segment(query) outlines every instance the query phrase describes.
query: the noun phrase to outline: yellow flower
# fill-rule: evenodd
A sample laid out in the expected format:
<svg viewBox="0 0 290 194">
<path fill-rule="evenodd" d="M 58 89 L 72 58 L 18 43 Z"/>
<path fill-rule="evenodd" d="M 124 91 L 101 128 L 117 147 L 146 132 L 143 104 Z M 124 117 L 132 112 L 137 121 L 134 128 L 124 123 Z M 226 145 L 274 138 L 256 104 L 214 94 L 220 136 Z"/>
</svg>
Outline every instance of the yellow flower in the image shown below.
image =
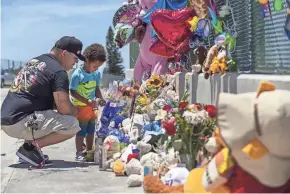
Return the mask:
<svg viewBox="0 0 290 194">
<path fill-rule="evenodd" d="M 160 75 L 152 75 L 150 79 L 146 81 L 147 86 L 151 86 L 155 88 L 161 87 L 163 84 L 163 80 Z"/>
<path fill-rule="evenodd" d="M 145 95 L 140 95 L 137 100 L 139 104 L 146 105 L 150 103 L 150 99 Z"/>
</svg>

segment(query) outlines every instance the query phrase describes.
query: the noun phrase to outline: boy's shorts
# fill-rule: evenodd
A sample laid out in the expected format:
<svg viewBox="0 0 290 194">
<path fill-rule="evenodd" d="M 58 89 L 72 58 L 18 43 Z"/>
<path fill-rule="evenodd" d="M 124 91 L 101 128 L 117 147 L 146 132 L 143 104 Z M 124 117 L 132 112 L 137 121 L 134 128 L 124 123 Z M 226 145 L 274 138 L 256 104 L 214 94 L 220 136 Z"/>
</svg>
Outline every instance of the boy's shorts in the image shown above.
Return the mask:
<svg viewBox="0 0 290 194">
<path fill-rule="evenodd" d="M 94 134 L 95 132 L 95 120 L 96 120 L 98 115 L 98 111 L 96 110 L 92 110 L 92 107 L 90 106 L 78 106 L 79 110 L 79 114 L 77 116 L 78 122 L 79 120 L 79 125 L 81 129 L 77 134 L 77 136 L 86 136 L 86 134 Z"/>
</svg>

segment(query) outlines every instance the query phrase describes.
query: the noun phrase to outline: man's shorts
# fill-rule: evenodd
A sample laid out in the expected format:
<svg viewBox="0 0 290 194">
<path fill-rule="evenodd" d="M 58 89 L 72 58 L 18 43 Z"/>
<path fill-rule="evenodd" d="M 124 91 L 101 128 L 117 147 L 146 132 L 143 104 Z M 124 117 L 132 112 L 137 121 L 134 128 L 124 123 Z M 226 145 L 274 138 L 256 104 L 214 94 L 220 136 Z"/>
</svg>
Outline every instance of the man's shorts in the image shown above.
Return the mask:
<svg viewBox="0 0 290 194">
<path fill-rule="evenodd" d="M 48 110 L 44 111 L 37 111 L 34 113 L 36 117 L 37 118 L 35 122 L 38 125 L 37 130 L 34 130 L 34 138 L 37 139 L 45 136 L 49 134 L 54 132 L 65 135 L 69 135 L 74 136 L 80 129 L 78 120 L 74 117 L 69 115 L 63 115 L 59 113 L 52 110 Z M 25 125 L 25 124 L 29 119 L 31 116 L 30 114 L 23 119 L 17 123 L 13 125 L 2 125 L 1 127 L 2 129 L 8 136 L 20 139 L 31 140 L 33 140 L 32 133 L 31 129 L 30 131 Z"/>
<path fill-rule="evenodd" d="M 79 120 L 79 125 L 81 129 L 77 134 L 77 136 L 84 136 L 87 134 L 94 134 L 95 132 L 95 122 L 98 117 L 98 112 L 97 110 L 93 110 L 91 106 L 78 106 L 79 110 L 79 114 L 77 116 L 78 122 Z"/>
</svg>

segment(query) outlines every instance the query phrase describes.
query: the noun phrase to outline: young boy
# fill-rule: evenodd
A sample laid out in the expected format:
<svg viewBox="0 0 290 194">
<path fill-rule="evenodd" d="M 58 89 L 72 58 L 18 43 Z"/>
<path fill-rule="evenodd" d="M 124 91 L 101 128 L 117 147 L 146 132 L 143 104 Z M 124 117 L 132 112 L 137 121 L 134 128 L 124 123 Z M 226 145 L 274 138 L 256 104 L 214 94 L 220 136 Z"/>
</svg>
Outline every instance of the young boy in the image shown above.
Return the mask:
<svg viewBox="0 0 290 194">
<path fill-rule="evenodd" d="M 87 61 L 73 73 L 71 78 L 70 87 L 70 91 L 72 99 L 72 103 L 79 108 L 79 113 L 77 116 L 81 130 L 77 134 L 75 139 L 76 147 L 76 160 L 81 161 L 85 160 L 88 161 L 93 161 L 93 147 L 95 128 L 95 121 L 97 118 L 97 112 L 93 110 L 96 106 L 95 97 L 101 99 L 102 105 L 104 102 L 99 86 L 100 82 L 100 73 L 98 69 L 106 60 L 106 54 L 105 50 L 103 46 L 99 44 L 92 44 L 86 48 L 83 54 Z M 84 139 L 86 139 L 86 147 L 87 151 L 85 155 L 83 152 L 83 147 Z"/>
</svg>

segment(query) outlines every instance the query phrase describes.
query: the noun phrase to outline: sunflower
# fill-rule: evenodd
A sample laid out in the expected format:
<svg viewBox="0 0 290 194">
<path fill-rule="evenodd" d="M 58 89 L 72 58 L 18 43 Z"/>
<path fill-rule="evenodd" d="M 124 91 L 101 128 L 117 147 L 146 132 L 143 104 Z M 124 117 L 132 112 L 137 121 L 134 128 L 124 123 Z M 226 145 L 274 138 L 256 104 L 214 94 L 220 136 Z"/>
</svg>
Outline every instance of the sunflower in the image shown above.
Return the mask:
<svg viewBox="0 0 290 194">
<path fill-rule="evenodd" d="M 144 105 L 146 105 L 150 103 L 150 99 L 145 95 L 139 95 L 137 99 L 138 103 Z"/>
<path fill-rule="evenodd" d="M 152 75 L 150 79 L 146 81 L 147 86 L 151 86 L 155 88 L 161 87 L 163 84 L 163 80 L 160 75 Z"/>
</svg>

